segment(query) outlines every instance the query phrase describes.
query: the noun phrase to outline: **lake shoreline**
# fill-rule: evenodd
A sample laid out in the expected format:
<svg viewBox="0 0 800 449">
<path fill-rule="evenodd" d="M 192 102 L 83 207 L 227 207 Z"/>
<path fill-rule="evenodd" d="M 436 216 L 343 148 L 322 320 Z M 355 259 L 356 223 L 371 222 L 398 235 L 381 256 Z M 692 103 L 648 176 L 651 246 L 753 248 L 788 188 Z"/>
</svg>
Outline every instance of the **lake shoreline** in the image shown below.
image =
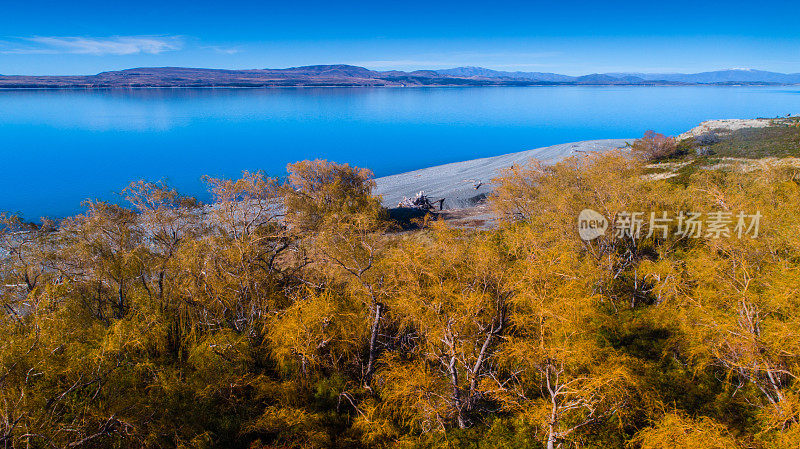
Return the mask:
<svg viewBox="0 0 800 449">
<path fill-rule="evenodd" d="M 501 84 L 452 84 L 430 85 L 415 84 L 403 85 L 334 85 L 310 85 L 306 84 L 290 85 L 224 86 L 207 85 L 193 86 L 56 86 L 12 87 L 0 85 L 0 92 L 7 91 L 115 91 L 138 90 L 190 90 L 194 89 L 215 90 L 260 90 L 283 89 L 422 89 L 486 88 L 569 87 L 640 87 L 645 88 L 660 87 L 669 88 L 692 87 L 723 88 L 758 87 L 787 87 L 800 86 L 796 83 L 724 83 L 670 84 L 648 83 L 584 83 L 580 84 L 570 83 L 557 83 Z"/>
<path fill-rule="evenodd" d="M 677 135 L 710 118 L 774 117 L 800 112 L 798 88 L 753 87 L 710 89 L 693 86 L 667 89 L 617 86 L 602 87 L 588 86 L 584 88 L 490 89 L 461 88 L 401 89 L 284 88 L 280 89 L 192 88 L 73 90 L 25 90 L 0 92 L 0 107 L 6 114 L 0 127 L 6 165 L 36 168 L 8 171 L 0 181 L 0 209 L 31 219 L 69 216 L 82 212 L 81 202 L 88 198 L 113 201 L 128 183 L 135 180 L 164 180 L 182 193 L 207 203 L 211 198 L 201 176 L 237 179 L 243 171 L 262 171 L 270 176 L 284 176 L 286 165 L 301 160 L 325 159 L 370 169 L 380 178 L 449 163 L 497 156 L 569 142 L 641 136 L 648 128 L 667 135 Z M 411 184 L 387 199 L 387 206 L 429 187 Z M 482 194 L 465 181 L 462 200 Z M 478 179 L 484 184 L 492 176 L 482 173 L 455 180 Z"/>
<path fill-rule="evenodd" d="M 434 201 L 444 198 L 443 209 L 457 209 L 474 206 L 482 201 L 494 188 L 493 179 L 498 176 L 500 170 L 516 165 L 525 164 L 533 160 L 538 160 L 546 164 L 552 164 L 572 156 L 594 152 L 600 153 L 626 147 L 627 143 L 631 143 L 636 139 L 602 139 L 571 142 L 543 147 L 524 151 L 433 166 L 402 173 L 376 178 L 376 194 L 381 195 L 384 206 L 390 208 L 396 207 L 398 202 L 407 197 L 412 197 L 419 192 L 423 192 Z"/>
</svg>

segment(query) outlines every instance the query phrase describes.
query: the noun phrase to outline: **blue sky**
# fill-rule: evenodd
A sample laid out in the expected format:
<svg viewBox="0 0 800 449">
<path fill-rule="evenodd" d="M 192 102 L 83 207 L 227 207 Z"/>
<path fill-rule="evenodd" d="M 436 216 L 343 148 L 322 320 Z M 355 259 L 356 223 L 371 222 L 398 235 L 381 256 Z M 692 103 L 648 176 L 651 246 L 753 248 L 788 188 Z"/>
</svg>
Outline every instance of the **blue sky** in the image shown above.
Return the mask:
<svg viewBox="0 0 800 449">
<path fill-rule="evenodd" d="M 380 70 L 434 68 L 474 65 L 498 69 L 583 74 L 599 72 L 695 72 L 728 68 L 752 68 L 795 73 L 800 71 L 800 2 L 711 2 L 579 1 L 521 2 L 446 0 L 386 2 L 326 1 L 150 1 L 125 2 L 64 1 L 6 2 L 0 8 L 0 74 L 93 74 L 101 71 L 146 66 L 183 66 L 221 68 L 277 68 L 301 65 L 347 63 Z"/>
</svg>

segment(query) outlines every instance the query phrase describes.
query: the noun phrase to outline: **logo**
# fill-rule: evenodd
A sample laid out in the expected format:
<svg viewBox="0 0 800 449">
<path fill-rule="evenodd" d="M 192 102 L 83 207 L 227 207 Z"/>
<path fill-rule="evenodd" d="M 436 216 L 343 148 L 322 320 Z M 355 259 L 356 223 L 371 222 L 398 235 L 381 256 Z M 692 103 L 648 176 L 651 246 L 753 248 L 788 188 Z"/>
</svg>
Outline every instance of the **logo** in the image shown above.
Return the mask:
<svg viewBox="0 0 800 449">
<path fill-rule="evenodd" d="M 623 211 L 616 213 L 611 226 L 603 215 L 591 209 L 583 209 L 578 216 L 578 230 L 581 240 L 590 241 L 604 235 L 608 228 L 612 229 L 611 238 L 636 240 L 642 238 L 655 238 L 666 239 L 671 236 L 677 238 L 708 239 L 758 237 L 761 215 L 760 210 L 751 215 L 741 211 L 735 214 L 729 211 L 714 211 L 706 213 L 692 211 L 688 212 L 680 211 L 676 213 L 664 211 L 647 213 Z"/>
<path fill-rule="evenodd" d="M 604 216 L 597 212 L 590 209 L 583 209 L 578 216 L 578 230 L 580 238 L 586 241 L 592 240 L 605 234 L 608 227 L 608 222 Z"/>
</svg>

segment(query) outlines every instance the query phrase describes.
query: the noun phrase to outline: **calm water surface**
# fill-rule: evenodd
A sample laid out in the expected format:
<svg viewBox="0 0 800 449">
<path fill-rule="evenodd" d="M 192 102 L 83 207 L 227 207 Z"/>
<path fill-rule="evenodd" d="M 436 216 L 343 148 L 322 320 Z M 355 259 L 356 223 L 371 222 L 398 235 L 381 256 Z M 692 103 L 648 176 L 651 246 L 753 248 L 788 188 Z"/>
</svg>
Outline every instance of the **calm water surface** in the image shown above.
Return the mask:
<svg viewBox="0 0 800 449">
<path fill-rule="evenodd" d="M 501 154 L 572 141 L 592 139 L 638 137 L 649 128 L 668 134 L 680 133 L 706 119 L 768 117 L 800 113 L 800 87 L 566 87 L 351 89 L 188 89 L 80 91 L 0 91 L 0 152 L 3 167 L 0 177 L 0 210 L 22 213 L 25 218 L 35 220 L 42 216 L 59 217 L 80 211 L 80 201 L 87 198 L 112 199 L 132 179 L 167 180 L 185 193 L 208 199 L 200 176 L 236 177 L 244 170 L 262 170 L 271 175 L 284 175 L 286 163 L 304 159 L 322 158 L 371 168 L 379 176 L 450 162 Z"/>
</svg>

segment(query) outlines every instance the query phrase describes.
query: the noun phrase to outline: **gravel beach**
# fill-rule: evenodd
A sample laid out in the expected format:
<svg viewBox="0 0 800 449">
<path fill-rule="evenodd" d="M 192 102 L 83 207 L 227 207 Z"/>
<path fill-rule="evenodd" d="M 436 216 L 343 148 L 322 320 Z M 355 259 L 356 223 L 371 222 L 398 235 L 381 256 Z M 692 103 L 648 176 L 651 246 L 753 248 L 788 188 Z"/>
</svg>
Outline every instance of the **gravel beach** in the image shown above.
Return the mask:
<svg viewBox="0 0 800 449">
<path fill-rule="evenodd" d="M 456 209 L 473 206 L 486 196 L 493 188 L 491 180 L 496 176 L 499 170 L 517 164 L 525 163 L 532 159 L 538 159 L 546 163 L 554 163 L 567 157 L 584 152 L 602 152 L 622 147 L 635 139 L 607 139 L 574 142 L 556 145 L 514 153 L 447 164 L 379 178 L 376 179 L 376 193 L 383 196 L 383 202 L 386 207 L 394 207 L 405 197 L 412 197 L 422 190 L 433 200 L 444 198 L 444 209 Z"/>
</svg>

